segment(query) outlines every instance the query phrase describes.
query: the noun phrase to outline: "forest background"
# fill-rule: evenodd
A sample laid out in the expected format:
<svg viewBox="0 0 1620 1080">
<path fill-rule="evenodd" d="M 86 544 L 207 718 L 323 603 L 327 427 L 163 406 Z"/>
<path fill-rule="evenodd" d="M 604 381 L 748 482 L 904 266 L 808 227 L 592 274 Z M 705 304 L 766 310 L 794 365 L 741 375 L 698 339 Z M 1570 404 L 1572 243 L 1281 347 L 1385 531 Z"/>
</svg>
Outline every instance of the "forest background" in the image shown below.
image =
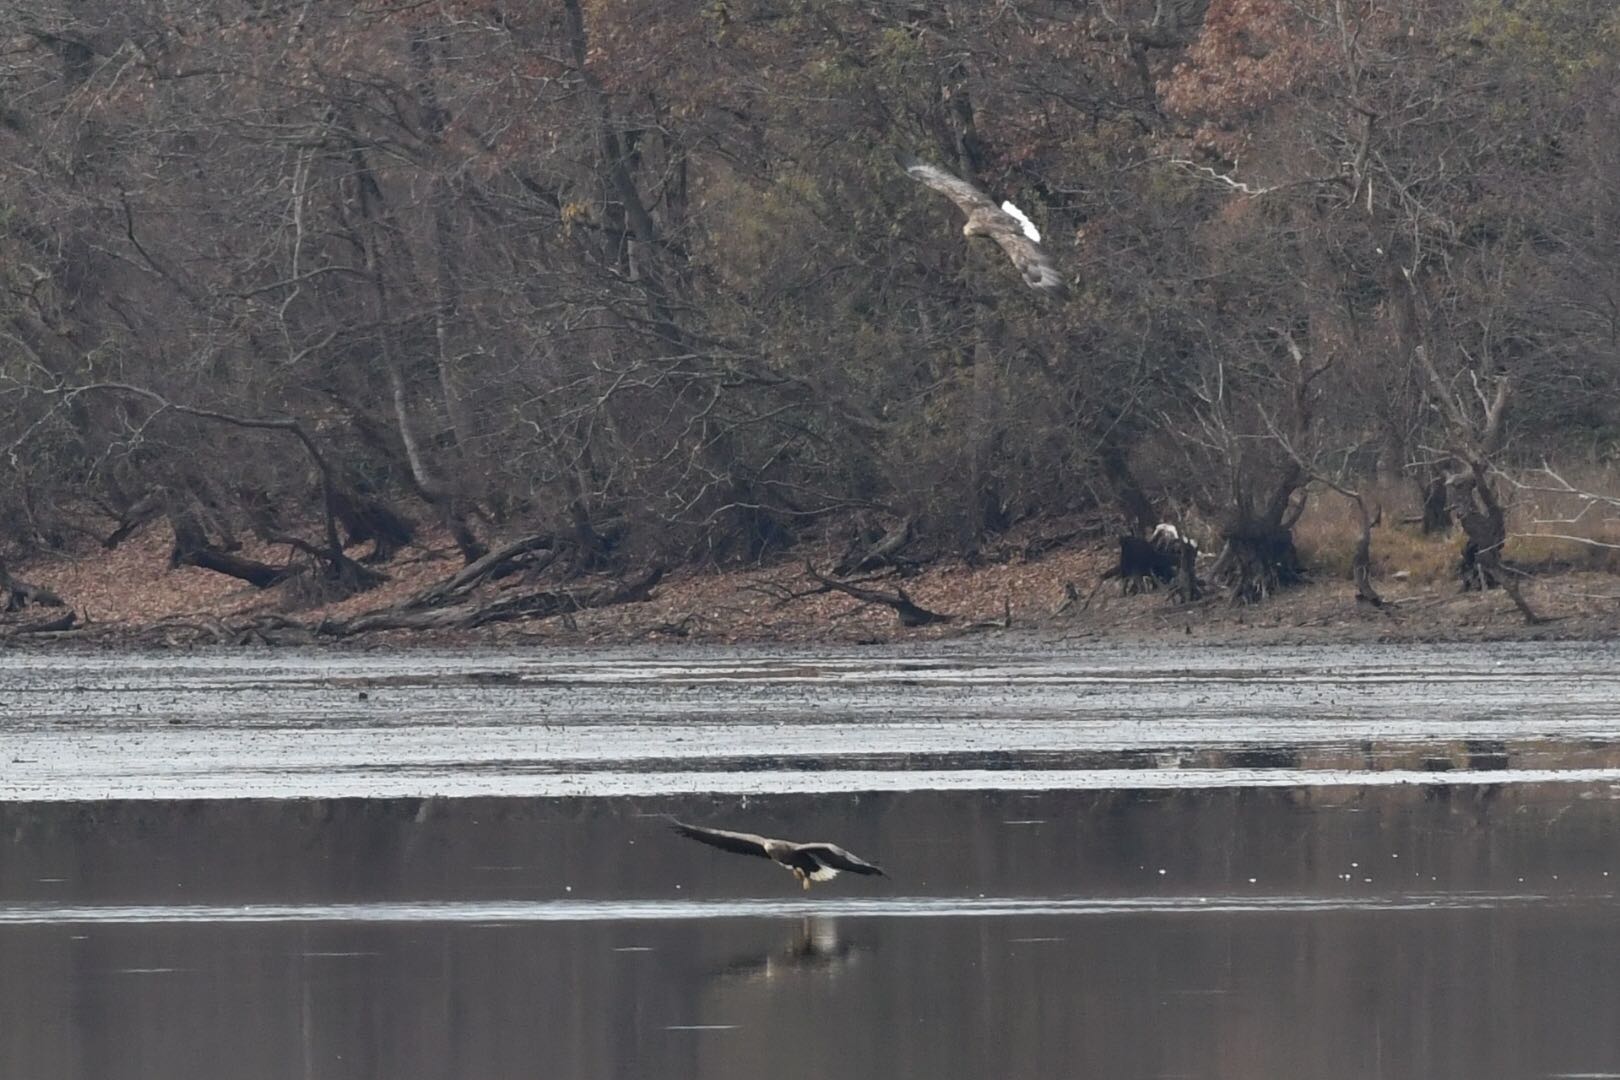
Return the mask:
<svg viewBox="0 0 1620 1080">
<path fill-rule="evenodd" d="M 378 585 L 399 553 L 431 533 L 485 577 L 523 569 L 527 580 L 645 582 L 645 567 L 748 564 L 842 550 L 841 577 L 904 562 L 981 557 L 1012 529 L 1085 518 L 1138 537 L 1166 519 L 1204 544 L 1203 575 L 1231 596 L 1260 599 L 1315 562 L 1366 570 L 1371 533 L 1439 536 L 1481 581 L 1509 585 L 1499 558 L 1613 565 L 1620 484 L 1620 10 L 1609 0 L 544 0 L 218 0 L 47 0 L 0 10 L 0 564 L 118 544 L 159 529 L 172 562 L 331 599 Z M 896 151 L 941 164 L 1027 211 L 1072 287 L 1058 299 L 1029 290 L 993 243 L 963 239 L 957 209 L 901 172 Z"/>
</svg>

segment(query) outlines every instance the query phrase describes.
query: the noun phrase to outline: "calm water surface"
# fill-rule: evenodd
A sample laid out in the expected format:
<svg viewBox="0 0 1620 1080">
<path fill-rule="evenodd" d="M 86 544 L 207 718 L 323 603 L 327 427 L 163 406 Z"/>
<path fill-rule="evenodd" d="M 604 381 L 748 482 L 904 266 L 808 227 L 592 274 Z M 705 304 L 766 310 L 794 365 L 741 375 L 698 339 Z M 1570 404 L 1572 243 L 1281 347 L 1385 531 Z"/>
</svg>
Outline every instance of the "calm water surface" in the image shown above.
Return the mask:
<svg viewBox="0 0 1620 1080">
<path fill-rule="evenodd" d="M 678 773 L 682 782 L 572 797 L 378 797 L 353 758 L 298 763 L 338 797 L 267 799 L 261 787 L 292 762 L 255 756 L 251 732 L 353 728 L 359 719 L 319 720 L 317 692 L 352 700 L 355 686 L 320 671 L 291 679 L 284 713 L 257 690 L 234 712 L 226 674 L 193 675 L 149 721 L 117 706 L 116 680 L 154 689 L 164 677 L 114 669 L 0 676 L 0 693 L 35 705 L 1 723 L 0 780 L 0 970 L 0 1076 L 43 1080 L 147 1078 L 667 1078 L 1426 1077 L 1620 1076 L 1620 821 L 1615 780 L 1620 705 L 1589 688 L 1614 670 L 1611 653 L 1514 649 L 1507 680 L 1489 655 L 1424 714 L 1381 686 L 1427 685 L 1387 657 L 1335 659 L 1336 683 L 1247 670 L 1251 711 L 1216 665 L 1163 682 L 1089 684 L 1073 670 L 981 679 L 1028 708 L 1008 711 L 1008 747 L 995 749 L 996 707 L 939 707 L 938 725 L 904 704 L 917 666 L 843 667 L 836 688 L 799 697 L 793 708 L 822 717 L 749 711 L 751 684 L 687 725 L 746 725 L 718 759 L 608 731 L 597 768 L 617 776 Z M 840 880 L 805 895 L 779 868 L 688 843 L 664 828 L 667 815 L 806 839 L 834 839 L 888 867 L 888 880 Z M 887 791 L 805 790 L 813 772 L 1138 771 L 1170 765 L 1197 774 L 1172 785 L 1044 783 L 1027 790 L 893 783 Z M 202 799 L 159 797 L 113 769 L 117 735 L 146 754 L 178 729 L 170 749 L 206 748 Z M 592 757 L 589 737 L 541 741 L 518 696 L 506 714 L 475 719 L 535 739 L 536 754 L 484 763 L 497 777 Z M 782 751 L 767 728 L 870 723 L 877 750 L 850 734 L 827 755 Z M 92 773 L 127 785 L 122 799 L 42 798 L 36 786 Z M 665 694 L 649 691 L 606 719 L 585 693 L 580 723 L 666 721 Z M 796 778 L 762 794 L 691 779 L 737 772 Z M 410 735 L 461 723 L 449 696 L 438 714 L 390 718 Z M 966 758 L 929 739 L 951 730 L 982 732 Z M 1379 783 L 1389 773 L 1461 775 L 1467 783 Z M 1222 769 L 1269 775 L 1273 786 L 1207 781 Z M 170 786 L 186 767 L 131 758 Z M 477 758 L 477 741 L 433 766 L 456 783 L 455 758 Z M 233 768 L 252 778 L 239 799 L 226 791 Z M 848 689 L 852 669 L 873 686 L 869 697 Z M 631 660 L 614 690 L 647 674 Z M 423 665 L 455 679 L 454 657 Z M 379 739 L 379 762 L 404 751 Z"/>
</svg>

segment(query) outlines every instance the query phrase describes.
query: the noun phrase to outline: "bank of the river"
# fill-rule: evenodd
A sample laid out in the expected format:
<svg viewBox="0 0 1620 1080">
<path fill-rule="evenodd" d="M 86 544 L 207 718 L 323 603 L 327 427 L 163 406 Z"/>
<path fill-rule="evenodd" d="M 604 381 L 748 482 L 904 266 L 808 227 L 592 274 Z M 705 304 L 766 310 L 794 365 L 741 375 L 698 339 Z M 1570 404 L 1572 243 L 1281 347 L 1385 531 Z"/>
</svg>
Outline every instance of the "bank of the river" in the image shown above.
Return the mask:
<svg viewBox="0 0 1620 1080">
<path fill-rule="evenodd" d="M 1096 587 L 1114 558 L 1113 540 L 1093 534 L 1040 552 L 1041 534 L 1013 537 L 975 562 L 943 558 L 902 577 L 873 582 L 878 589 L 901 587 L 918 605 L 955 617 L 949 623 L 921 628 L 904 628 L 890 609 L 815 588 L 804 572 L 807 558 L 827 567 L 837 553 L 804 549 L 768 565 L 722 570 L 681 567 L 667 574 L 647 600 L 558 617 L 501 623 L 470 631 L 387 632 L 348 639 L 350 644 L 418 645 L 537 642 L 576 645 L 660 642 L 840 644 L 939 640 L 975 634 L 1049 642 L 1178 640 L 1241 644 L 1338 642 L 1610 639 L 1620 637 L 1620 578 L 1608 573 L 1569 570 L 1535 575 L 1525 593 L 1547 622 L 1526 626 L 1501 593 L 1461 593 L 1448 577 L 1389 570 L 1376 583 L 1389 604 L 1380 610 L 1356 602 L 1350 582 L 1319 571 L 1314 581 L 1255 606 L 1233 607 L 1219 598 L 1193 605 L 1172 605 L 1161 592 L 1126 597 L 1113 581 Z M 222 628 L 256 616 L 280 615 L 308 626 L 395 604 L 454 573 L 461 566 L 451 549 L 409 551 L 385 567 L 390 579 L 377 589 L 328 604 L 289 585 L 264 591 L 196 567 L 168 567 L 169 537 L 155 530 L 106 553 L 98 549 L 68 557 L 39 558 L 12 568 L 15 575 L 59 593 L 78 614 L 79 628 L 70 633 L 12 637 L 9 643 L 190 644 L 224 640 Z M 55 615 L 53 609 L 31 609 L 0 618 L 0 640 L 6 625 Z M 510 581 L 485 588 L 482 600 L 497 598 Z M 274 549 L 249 554 L 279 559 Z"/>
</svg>

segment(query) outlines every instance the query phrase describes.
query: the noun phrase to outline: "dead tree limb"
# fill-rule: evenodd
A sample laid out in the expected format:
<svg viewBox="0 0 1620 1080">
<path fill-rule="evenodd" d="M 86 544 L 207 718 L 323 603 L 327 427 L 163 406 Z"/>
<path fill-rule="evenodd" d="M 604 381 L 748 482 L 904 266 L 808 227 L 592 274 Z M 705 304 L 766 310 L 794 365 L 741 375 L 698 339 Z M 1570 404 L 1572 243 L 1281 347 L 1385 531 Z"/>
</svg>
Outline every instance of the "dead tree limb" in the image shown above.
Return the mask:
<svg viewBox="0 0 1620 1080">
<path fill-rule="evenodd" d="M 470 592 L 487 579 L 500 576 L 522 558 L 534 552 L 555 547 L 554 538 L 549 534 L 540 534 L 518 540 L 488 553 L 466 565 L 453 576 L 422 591 L 404 601 L 399 607 L 404 610 L 418 609 L 437 606 Z"/>
<path fill-rule="evenodd" d="M 271 565 L 244 558 L 206 546 L 184 548 L 176 552 L 175 565 L 189 565 L 239 579 L 258 589 L 268 589 L 288 579 L 294 572 L 288 567 Z"/>
<path fill-rule="evenodd" d="M 783 583 L 773 582 L 761 582 L 742 586 L 744 591 L 757 592 L 773 601 L 776 608 L 784 607 L 793 602 L 810 596 L 820 595 L 833 591 L 829 586 L 820 585 L 800 590 Z"/>
<path fill-rule="evenodd" d="M 1003 615 L 998 619 L 977 620 L 967 625 L 966 630 L 971 631 L 994 630 L 1001 630 L 1012 629 L 1012 620 L 1010 604 L 1010 597 L 1004 596 L 1003 609 Z"/>
<path fill-rule="evenodd" d="M 30 605 L 49 607 L 62 607 L 67 605 L 63 599 L 49 589 L 23 581 L 10 575 L 3 562 L 0 562 L 0 611 L 11 612 L 18 611 Z"/>
<path fill-rule="evenodd" d="M 286 566 L 275 566 L 226 552 L 209 543 L 203 527 L 190 512 L 182 510 L 173 510 L 169 514 L 174 543 L 169 562 L 171 567 L 189 565 L 239 579 L 258 589 L 267 589 L 287 579 L 294 571 Z"/>
<path fill-rule="evenodd" d="M 1581 507 L 1571 515 L 1534 519 L 1532 523 L 1538 531 L 1515 533 L 1518 537 L 1555 540 L 1596 549 L 1620 550 L 1620 544 L 1567 532 L 1553 532 L 1541 531 L 1545 526 L 1577 526 L 1587 521 L 1594 511 L 1620 511 L 1620 496 L 1576 487 L 1545 463 L 1530 475 L 1538 473 L 1548 478 L 1548 483 L 1540 484 L 1528 483 L 1505 471 L 1498 471 L 1498 475 L 1516 490 L 1573 497 Z M 1608 521 L 1617 520 L 1611 516 Z"/>
<path fill-rule="evenodd" d="M 77 614 L 71 609 L 64 613 L 48 619 L 5 625 L 0 625 L 0 638 L 8 638 L 34 634 L 61 632 L 72 629 L 77 621 Z"/>
<path fill-rule="evenodd" d="M 805 565 L 807 575 L 822 585 L 867 603 L 880 604 L 894 609 L 902 625 L 908 627 L 918 627 L 938 623 L 951 622 L 957 617 L 953 614 L 933 612 L 914 603 L 902 588 L 897 585 L 894 594 L 854 586 L 820 574 L 808 561 Z"/>
<path fill-rule="evenodd" d="M 60 388 L 58 392 L 69 402 L 81 394 L 96 392 L 118 394 L 140 398 L 156 406 L 158 412 L 170 411 L 195 418 L 247 429 L 285 432 L 298 441 L 314 465 L 320 478 L 322 494 L 325 544 L 323 548 L 308 547 L 327 564 L 331 578 L 362 590 L 380 582 L 381 577 L 367 571 L 344 553 L 337 526 L 337 479 L 333 467 L 306 428 L 294 418 L 244 416 L 175 402 L 148 388 L 121 382 L 97 382 Z"/>
<path fill-rule="evenodd" d="M 263 613 L 244 620 L 224 622 L 223 626 L 229 636 L 229 644 L 246 645 L 310 644 L 316 640 L 314 633 L 308 626 L 286 617 L 270 613 Z"/>
<path fill-rule="evenodd" d="M 545 591 L 505 597 L 478 607 L 447 607 L 413 610 L 391 607 L 363 613 L 346 620 L 327 619 L 314 628 L 318 634 L 331 637 L 346 637 L 379 630 L 415 630 L 470 629 L 498 622 L 552 617 L 589 609 L 645 601 L 663 575 L 663 568 L 655 566 L 638 579 L 590 589 Z"/>
<path fill-rule="evenodd" d="M 862 548 L 853 542 L 850 549 L 833 569 L 833 573 L 841 577 L 874 569 L 894 563 L 899 553 L 910 543 L 914 536 L 913 519 L 908 517 L 882 535 L 877 541 Z"/>
<path fill-rule="evenodd" d="M 1369 512 L 1365 499 L 1358 491 L 1350 489 L 1317 474 L 1313 478 L 1347 498 L 1356 507 L 1361 527 L 1360 535 L 1352 558 L 1351 575 L 1355 585 L 1357 602 L 1366 603 L 1375 608 L 1383 608 L 1386 603 L 1376 590 L 1372 582 L 1371 569 L 1371 552 L 1372 530 L 1382 523 L 1382 506 L 1377 505 Z"/>
<path fill-rule="evenodd" d="M 138 499 L 126 509 L 115 512 L 119 524 L 102 542 L 103 548 L 109 550 L 116 548 L 120 543 L 152 520 L 162 516 L 164 503 L 164 494 L 160 489 L 149 492 Z"/>
</svg>

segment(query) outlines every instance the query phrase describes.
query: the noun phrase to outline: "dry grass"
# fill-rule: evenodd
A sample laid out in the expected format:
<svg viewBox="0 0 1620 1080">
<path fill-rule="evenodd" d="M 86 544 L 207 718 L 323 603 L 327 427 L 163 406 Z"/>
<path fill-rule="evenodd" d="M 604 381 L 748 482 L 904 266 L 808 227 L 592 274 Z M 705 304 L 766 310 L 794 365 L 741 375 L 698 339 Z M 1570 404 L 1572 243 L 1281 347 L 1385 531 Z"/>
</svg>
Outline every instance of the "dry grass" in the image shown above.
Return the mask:
<svg viewBox="0 0 1620 1080">
<path fill-rule="evenodd" d="M 1387 579 L 1402 573 L 1416 584 L 1434 584 L 1452 577 L 1464 542 L 1458 534 L 1425 538 L 1416 525 L 1403 521 L 1417 514 L 1416 499 L 1412 490 L 1399 488 L 1372 488 L 1362 493 L 1369 504 L 1383 507 L 1383 524 L 1374 530 L 1371 553 L 1374 579 Z M 1296 543 L 1306 565 L 1319 574 L 1348 580 L 1360 532 L 1360 519 L 1353 503 L 1333 491 L 1319 491 L 1296 529 Z"/>
<path fill-rule="evenodd" d="M 1519 478 L 1526 486 L 1509 491 L 1512 502 L 1509 513 L 1510 538 L 1505 553 L 1509 560 L 1531 570 L 1587 570 L 1613 573 L 1620 572 L 1620 506 L 1606 505 L 1577 495 L 1538 489 L 1558 486 L 1550 477 L 1530 476 Z M 1560 467 L 1556 472 L 1577 489 L 1620 496 L 1620 469 L 1596 465 Z"/>
<path fill-rule="evenodd" d="M 1531 571 L 1586 571 L 1620 573 L 1620 508 L 1605 507 L 1570 494 L 1521 488 L 1505 490 L 1510 537 L 1504 552 L 1507 561 Z M 1457 530 L 1446 536 L 1424 537 L 1413 520 L 1418 514 L 1416 495 L 1410 484 L 1390 487 L 1372 487 L 1364 493 L 1369 503 L 1383 505 L 1385 523 L 1373 533 L 1372 568 L 1375 579 L 1387 579 L 1403 571 L 1416 584 L 1435 584 L 1453 577 L 1464 540 Z M 1332 491 L 1319 491 L 1296 530 L 1296 541 L 1305 564 L 1323 575 L 1348 578 L 1361 524 L 1352 502 Z M 1620 493 L 1620 470 L 1591 466 L 1558 470 L 1573 486 L 1597 492 Z M 1537 486 L 1552 486 L 1549 480 L 1531 480 Z"/>
</svg>

